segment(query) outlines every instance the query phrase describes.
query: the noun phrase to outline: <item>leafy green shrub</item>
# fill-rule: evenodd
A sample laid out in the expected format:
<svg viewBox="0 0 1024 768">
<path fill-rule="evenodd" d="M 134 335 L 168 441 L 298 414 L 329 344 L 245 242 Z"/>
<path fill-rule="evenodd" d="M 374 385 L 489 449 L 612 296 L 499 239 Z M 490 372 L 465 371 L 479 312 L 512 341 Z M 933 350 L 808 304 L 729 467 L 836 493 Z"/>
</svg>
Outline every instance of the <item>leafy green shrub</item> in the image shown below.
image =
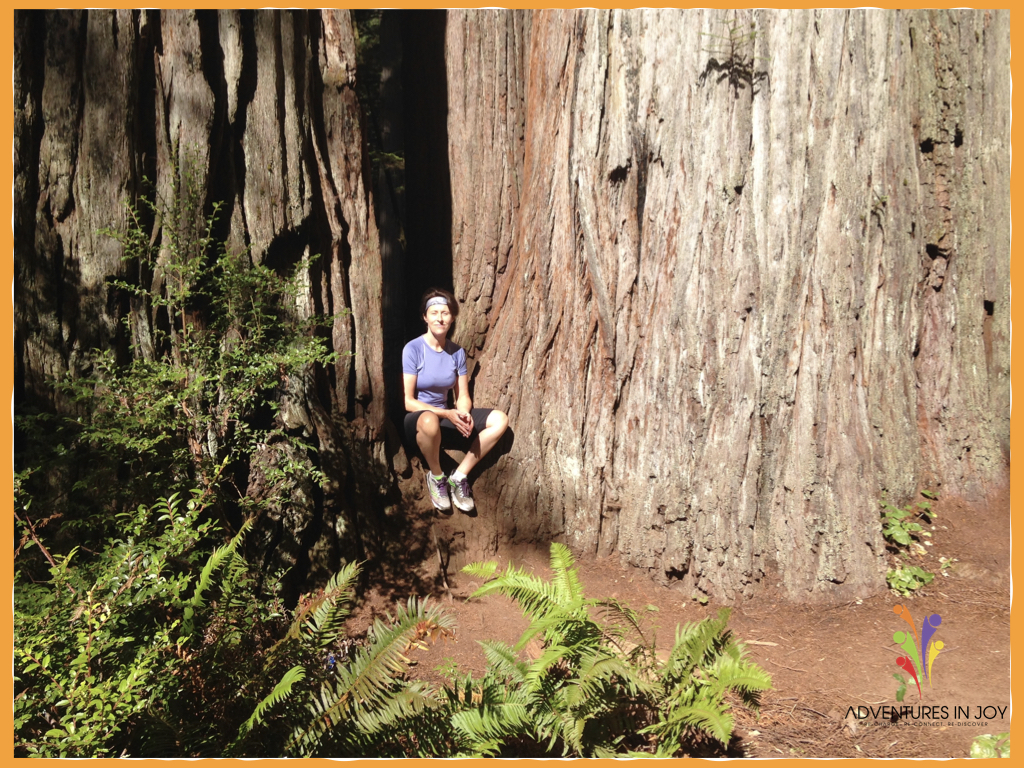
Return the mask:
<svg viewBox="0 0 1024 768">
<path fill-rule="evenodd" d="M 895 567 L 888 569 L 886 577 L 887 584 L 891 590 L 903 597 L 909 596 L 916 590 L 932 582 L 935 575 L 919 566 L 904 565 L 908 553 L 922 554 L 926 551 L 919 539 L 931 537 L 931 533 L 924 528 L 922 521 L 931 524 L 936 517 L 929 501 L 919 502 L 900 508 L 883 499 L 880 503 L 883 535 L 891 552 L 896 556 Z M 922 495 L 929 499 L 935 499 L 937 495 L 928 491 L 921 491 Z"/>
<path fill-rule="evenodd" d="M 905 597 L 909 596 L 918 589 L 931 583 L 935 575 L 918 566 L 910 566 L 898 565 L 895 569 L 888 569 L 886 578 L 889 588 L 901 596 Z"/>
<path fill-rule="evenodd" d="M 15 754 L 54 757 L 116 756 L 131 746 L 133 728 L 174 692 L 193 646 L 202 639 L 200 616 L 207 611 L 206 599 L 216 571 L 234 558 L 243 531 L 228 543 L 210 552 L 200 546 L 212 532 L 212 522 L 201 522 L 204 508 L 200 497 L 183 504 L 174 496 L 151 507 L 142 506 L 118 516 L 125 534 L 109 541 L 102 555 L 79 564 L 79 550 L 55 556 L 49 583 L 15 580 Z"/>
<path fill-rule="evenodd" d="M 552 579 L 548 582 L 512 566 L 497 576 L 494 562 L 472 564 L 463 570 L 487 580 L 474 596 L 498 592 L 515 600 L 532 622 L 514 648 L 494 641 L 482 643 L 489 664 L 482 680 L 467 677 L 446 689 L 450 701 L 463 707 L 451 718 L 466 754 L 514 756 L 549 754 L 596 757 L 626 754 L 676 756 L 702 738 L 710 737 L 727 746 L 734 726 L 727 698 L 735 693 L 743 705 L 756 709 L 760 692 L 771 687 L 770 675 L 745 658 L 744 649 L 726 629 L 729 611 L 724 608 L 717 617 L 677 628 L 674 645 L 664 661 L 656 654 L 655 637 L 645 634 L 641 615 L 617 601 L 586 599 L 571 554 L 565 546 L 551 544 Z M 536 637 L 543 646 L 539 658 L 522 662 L 517 655 Z"/>
<path fill-rule="evenodd" d="M 276 390 L 314 365 L 331 365 L 338 356 L 315 331 L 324 318 L 298 319 L 294 303 L 309 260 L 299 261 L 290 276 L 281 276 L 265 265 L 252 263 L 247 253 L 232 253 L 212 237 L 220 206 L 203 216 L 200 176 L 191 166 L 176 179 L 171 199 L 152 202 L 145 198 L 127 208 L 130 225 L 124 232 L 104 231 L 122 243 L 126 261 L 140 273 L 136 281 L 115 280 L 115 285 L 132 294 L 146 310 L 125 317 L 136 346 L 134 360 L 123 366 L 111 352 L 97 354 L 92 375 L 69 380 L 64 387 L 85 405 L 84 438 L 96 449 L 115 453 L 130 463 L 134 478 L 172 470 L 202 488 L 222 488 L 230 464 L 250 458 L 259 446 L 281 440 L 311 450 L 268 419 L 280 410 Z M 143 223 L 149 216 L 161 222 L 161 239 L 150 239 Z M 287 470 L 321 480 L 315 466 L 292 463 Z M 151 326 L 133 329 L 132 322 L 146 324 L 151 315 Z M 237 493 L 234 503 L 247 503 Z"/>
<path fill-rule="evenodd" d="M 99 550 L 106 535 L 117 535 L 116 513 L 171 493 L 210 492 L 204 503 L 230 532 L 259 506 L 279 506 L 300 483 L 319 484 L 323 477 L 315 462 L 315 449 L 284 428 L 279 415 L 282 392 L 293 382 L 338 359 L 321 327 L 329 318 L 301 318 L 296 301 L 309 260 L 298 263 L 290 275 L 279 274 L 264 264 L 253 264 L 248 253 L 233 253 L 213 236 L 221 206 L 214 204 L 204 213 L 202 173 L 187 162 L 180 173 L 174 168 L 170 198 L 146 199 L 126 205 L 128 226 L 122 231 L 102 231 L 121 242 L 128 279 L 112 281 L 133 308 L 124 318 L 132 350 L 87 351 L 82 369 L 54 385 L 77 411 L 73 419 L 19 408 L 14 416 L 20 444 L 15 459 L 26 498 L 33 498 L 48 520 L 61 520 L 48 546 L 65 552 L 74 544 Z M 261 461 L 265 492 L 257 500 L 246 494 L 245 478 L 253 458 L 269 446 L 287 461 Z M 26 552 L 33 547 L 30 528 L 38 523 L 32 515 L 20 516 Z M 44 574 L 49 565 L 37 560 Z"/>
<path fill-rule="evenodd" d="M 891 544 L 900 547 L 910 547 L 918 537 L 930 537 L 931 533 L 924 529 L 918 520 L 924 520 L 930 524 L 936 517 L 929 502 L 918 502 L 902 509 L 891 504 L 884 500 L 879 502 L 882 508 L 883 537 Z"/>
<path fill-rule="evenodd" d="M 272 709 L 296 683 L 317 684 L 329 675 L 323 661 L 333 643 L 340 653 L 337 603 L 350 599 L 354 566 L 300 604 L 294 615 L 304 628 L 290 630 L 277 576 L 263 573 L 239 556 L 239 544 L 258 504 L 284 504 L 299 481 L 319 482 L 323 477 L 310 458 L 313 450 L 274 424 L 280 392 L 289 379 L 336 359 L 316 330 L 317 319 L 301 322 L 293 306 L 300 268 L 289 278 L 228 250 L 212 236 L 219 206 L 204 215 L 200 176 L 190 167 L 175 177 L 171 199 L 128 206 L 129 228 L 108 234 L 120 240 L 136 279 L 115 284 L 133 295 L 132 358 L 126 362 L 110 352 L 94 355 L 91 371 L 58 384 L 79 406 L 74 419 L 20 409 L 15 418 L 20 438 L 16 455 L 15 512 L 20 539 L 15 554 L 15 746 L 19 756 L 218 755 L 228 753 L 281 754 L 294 722 L 281 726 Z M 236 486 L 260 447 L 276 442 L 298 447 L 295 460 L 264 468 L 271 491 L 255 502 Z M 153 221 L 158 237 L 146 231 Z M 149 500 L 170 493 L 153 506 Z"/>
<path fill-rule="evenodd" d="M 1003 732 L 995 735 L 986 734 L 975 737 L 972 741 L 969 756 L 973 758 L 1010 758 L 1010 732 Z"/>
<path fill-rule="evenodd" d="M 226 545 L 210 551 L 202 545 L 217 527 L 203 518 L 201 496 L 184 503 L 175 497 L 121 515 L 124 537 L 111 540 L 101 558 L 76 565 L 76 553 L 58 557 L 49 583 L 15 582 L 15 755 L 49 757 L 157 756 L 400 755 L 412 751 L 406 741 L 425 707 L 437 705 L 426 685 L 402 680 L 409 649 L 451 633 L 452 620 L 424 601 L 411 599 L 392 616 L 375 622 L 365 646 L 353 649 L 342 634 L 359 568 L 347 564 L 322 588 L 303 596 L 294 610 L 253 599 L 253 570 L 237 553 L 245 528 Z"/>
</svg>

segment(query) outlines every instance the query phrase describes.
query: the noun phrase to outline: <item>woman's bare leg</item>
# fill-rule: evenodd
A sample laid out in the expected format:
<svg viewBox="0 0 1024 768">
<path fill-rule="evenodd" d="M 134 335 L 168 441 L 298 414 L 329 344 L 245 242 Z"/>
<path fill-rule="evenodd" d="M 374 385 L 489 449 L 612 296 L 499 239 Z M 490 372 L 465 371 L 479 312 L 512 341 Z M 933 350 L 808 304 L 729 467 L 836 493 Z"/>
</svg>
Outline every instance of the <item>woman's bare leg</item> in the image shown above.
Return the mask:
<svg viewBox="0 0 1024 768">
<path fill-rule="evenodd" d="M 492 410 L 487 419 L 485 429 L 478 433 L 472 442 L 469 450 L 457 470 L 466 476 L 476 465 L 495 445 L 507 429 L 508 423 L 508 416 L 500 410 Z"/>
<path fill-rule="evenodd" d="M 434 476 L 439 476 L 443 474 L 439 459 L 441 439 L 439 419 L 435 413 L 427 411 L 419 416 L 416 426 L 416 436 L 417 444 L 431 471 Z"/>
</svg>

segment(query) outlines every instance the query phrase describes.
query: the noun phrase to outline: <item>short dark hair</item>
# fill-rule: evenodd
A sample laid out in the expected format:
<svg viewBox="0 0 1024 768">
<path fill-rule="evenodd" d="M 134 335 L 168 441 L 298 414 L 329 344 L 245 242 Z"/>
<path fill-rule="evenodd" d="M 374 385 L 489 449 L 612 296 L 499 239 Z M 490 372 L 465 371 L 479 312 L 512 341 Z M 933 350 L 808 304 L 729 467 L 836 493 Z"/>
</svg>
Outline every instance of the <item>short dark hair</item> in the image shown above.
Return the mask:
<svg viewBox="0 0 1024 768">
<path fill-rule="evenodd" d="M 459 313 L 459 306 L 457 301 L 452 293 L 446 290 L 437 288 L 431 288 L 423 294 L 421 301 L 421 316 L 426 315 L 427 303 L 431 298 L 442 297 L 446 299 L 448 307 L 453 319 L 457 317 Z"/>
</svg>

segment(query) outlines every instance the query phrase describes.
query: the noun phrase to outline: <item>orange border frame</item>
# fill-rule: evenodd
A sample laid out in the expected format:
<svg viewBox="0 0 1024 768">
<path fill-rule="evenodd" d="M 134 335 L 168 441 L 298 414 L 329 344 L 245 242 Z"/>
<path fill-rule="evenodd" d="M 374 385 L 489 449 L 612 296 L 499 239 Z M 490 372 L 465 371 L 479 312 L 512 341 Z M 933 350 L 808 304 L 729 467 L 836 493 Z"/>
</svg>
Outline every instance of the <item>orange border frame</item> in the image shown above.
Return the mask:
<svg viewBox="0 0 1024 768">
<path fill-rule="evenodd" d="M 0 339 L 0 370 L 3 374 L 3 391 L 12 409 L 11 417 L 0 422 L 0 443 L 9 446 L 11 461 L 5 465 L 0 486 L 10 490 L 2 493 L 0 506 L 9 520 L 13 520 L 13 243 L 9 240 L 0 259 L 0 283 L 11 287 L 11 301 L 0 303 L 0 319 L 8 331 Z M 4 122 L 0 128 L 0 145 L 12 147 L 12 155 L 3 164 L 0 174 L 12 191 L 12 196 L 4 204 L 6 219 L 11 222 L 13 239 L 13 117 L 11 123 Z M 0 49 L 9 71 L 13 73 L 13 11 L 0 19 Z M 714 1 L 692 7 L 750 8 L 755 7 L 782 8 L 808 8 L 816 5 L 794 3 L 778 4 L 723 3 Z M 3 566 L 0 570 L 0 585 L 4 594 L 10 595 L 13 588 L 13 562 L 11 550 L 4 549 Z M 13 631 L 11 614 L 6 610 L 0 617 L 0 625 L 3 629 L 3 649 L 6 659 L 13 656 Z M 1019 533 L 1021 525 L 1012 514 L 1012 510 L 1022 493 L 1019 484 L 1013 482 L 1014 474 L 1011 464 L 1011 529 L 1013 538 Z M 161 7 L 193 7 L 198 8 L 251 7 L 237 2 L 205 3 L 169 3 Z M 13 755 L 13 729 L 0 731 L 0 754 Z M 68 4 L 25 2 L 17 4 L 19 8 L 91 7 L 83 3 Z M 1024 50 L 1017 45 L 1022 40 L 1022 24 L 1011 16 L 1011 49 Z M 1023 284 L 1024 262 L 1011 260 L 1011 286 Z M 1020 316 L 1020 304 L 1011 304 L 1011 361 L 1020 345 L 1012 338 L 1012 323 Z M 1011 456 L 1013 444 L 1022 445 L 1021 422 L 1011 419 Z M 1015 164 L 1011 162 L 1011 205 L 1022 185 L 1019 174 L 1014 174 Z M 934 8 L 936 3 L 878 4 L 881 8 Z M 670 4 L 600 4 L 586 7 L 677 7 Z M 13 115 L 13 83 L 4 90 L 4 104 L 8 114 Z M 1015 121 L 1011 129 L 1011 145 L 1024 146 L 1024 142 L 1015 142 L 1022 129 Z M 1011 636 L 1019 635 L 1017 622 L 1012 610 L 1012 579 L 1011 575 Z M 3 677 L 2 691 L 13 696 L 13 678 Z M 392 6 L 405 8 L 438 7 L 427 3 L 411 3 Z M 1022 238 L 1017 229 L 1012 235 L 1011 255 Z M 352 8 L 381 7 L 379 3 L 353 3 Z M 572 8 L 581 6 L 573 4 L 550 4 L 550 8 Z M 1015 93 L 1012 97 L 1011 110 L 1019 103 L 1021 97 Z M 1019 67 L 1011 57 L 1011 79 Z M 302 4 L 294 7 L 320 8 L 322 4 Z M 113 4 L 105 7 L 132 8 L 136 5 Z M 535 7 L 530 5 L 501 5 L 501 7 Z M 965 7 L 960 5 L 942 3 L 942 7 Z M 1013 223 L 1017 218 L 1019 208 L 1012 211 Z M 1019 563 L 1015 554 L 1012 559 L 1014 567 Z M 1012 411 L 1012 370 L 1011 366 L 1011 415 Z M 454 4 L 449 7 L 476 7 Z M 1006 7 L 1005 1 L 996 7 Z M 1015 689 L 1011 677 L 1011 692 Z"/>
</svg>

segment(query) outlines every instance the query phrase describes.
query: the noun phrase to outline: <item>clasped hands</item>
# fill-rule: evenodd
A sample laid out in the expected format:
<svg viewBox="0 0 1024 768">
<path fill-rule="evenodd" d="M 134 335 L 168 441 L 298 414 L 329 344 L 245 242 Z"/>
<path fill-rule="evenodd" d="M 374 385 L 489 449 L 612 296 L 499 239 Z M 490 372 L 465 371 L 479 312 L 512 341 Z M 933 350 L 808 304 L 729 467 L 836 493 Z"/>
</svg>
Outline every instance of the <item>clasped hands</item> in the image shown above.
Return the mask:
<svg viewBox="0 0 1024 768">
<path fill-rule="evenodd" d="M 446 412 L 446 416 L 456 427 L 463 436 L 468 438 L 472 433 L 474 425 L 473 419 L 470 413 L 456 409 L 451 409 Z"/>
</svg>

